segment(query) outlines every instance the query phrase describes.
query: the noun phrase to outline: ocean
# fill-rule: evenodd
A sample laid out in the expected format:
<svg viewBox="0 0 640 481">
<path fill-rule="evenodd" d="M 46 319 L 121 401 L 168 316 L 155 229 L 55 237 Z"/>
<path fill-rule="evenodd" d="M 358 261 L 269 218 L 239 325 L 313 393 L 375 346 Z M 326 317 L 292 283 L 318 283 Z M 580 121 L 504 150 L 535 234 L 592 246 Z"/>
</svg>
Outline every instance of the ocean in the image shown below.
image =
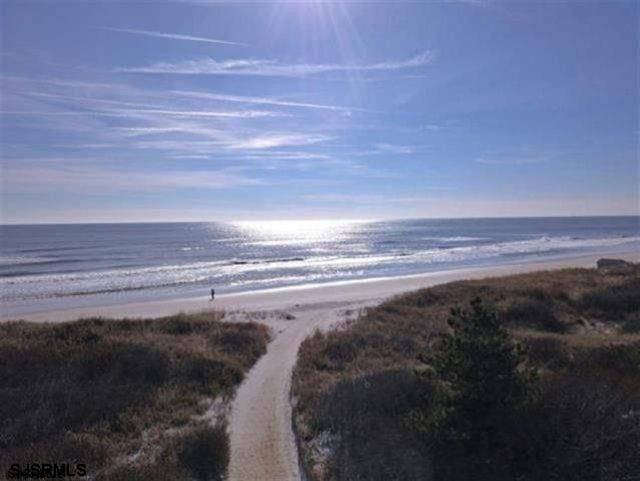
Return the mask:
<svg viewBox="0 0 640 481">
<path fill-rule="evenodd" d="M 244 222 L 42 225 L 0 225 L 0 299 L 3 315 L 17 315 L 54 309 L 207 295 L 212 287 L 220 294 L 280 287 L 407 275 L 464 267 L 506 264 L 567 258 L 598 252 L 640 251 L 640 217 L 582 217 L 576 218 L 446 219 L 378 221 L 286 221 Z"/>
</svg>

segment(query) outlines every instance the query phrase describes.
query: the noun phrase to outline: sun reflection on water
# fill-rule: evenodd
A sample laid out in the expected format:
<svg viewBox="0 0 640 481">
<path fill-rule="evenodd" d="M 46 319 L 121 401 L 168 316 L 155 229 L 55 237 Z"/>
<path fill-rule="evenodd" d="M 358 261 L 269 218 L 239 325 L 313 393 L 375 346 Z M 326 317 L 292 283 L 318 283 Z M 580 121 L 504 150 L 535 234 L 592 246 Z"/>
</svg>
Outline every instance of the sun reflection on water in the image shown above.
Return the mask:
<svg viewBox="0 0 640 481">
<path fill-rule="evenodd" d="M 342 240 L 355 234 L 366 221 L 357 220 L 283 220 L 279 221 L 236 221 L 232 224 L 259 243 L 276 243 L 283 242 L 297 244 L 302 243 L 325 242 L 334 242 Z"/>
</svg>

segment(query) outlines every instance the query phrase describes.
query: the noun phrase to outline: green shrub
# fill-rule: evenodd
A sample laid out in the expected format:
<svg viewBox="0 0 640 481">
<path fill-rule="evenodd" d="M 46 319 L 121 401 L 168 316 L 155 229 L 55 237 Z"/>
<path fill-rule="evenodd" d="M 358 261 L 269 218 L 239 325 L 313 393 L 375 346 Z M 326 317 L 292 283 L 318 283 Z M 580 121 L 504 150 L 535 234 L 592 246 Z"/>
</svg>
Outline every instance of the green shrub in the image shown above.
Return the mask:
<svg viewBox="0 0 640 481">
<path fill-rule="evenodd" d="M 476 298 L 471 303 L 469 310 L 453 309 L 449 323 L 454 332 L 445 336 L 441 347 L 433 358 L 438 380 L 444 383 L 449 393 L 442 401 L 446 415 L 435 433 L 434 451 L 435 471 L 438 479 L 467 480 L 474 475 L 481 479 L 509 479 L 510 468 L 519 459 L 518 447 L 513 446 L 514 421 L 518 414 L 531 401 L 532 387 L 535 376 L 532 370 L 522 368 L 525 358 L 522 349 L 513 342 L 509 333 L 499 320 L 495 310 L 485 307 L 480 299 Z M 433 405 L 426 405 L 429 411 L 433 410 Z"/>
</svg>

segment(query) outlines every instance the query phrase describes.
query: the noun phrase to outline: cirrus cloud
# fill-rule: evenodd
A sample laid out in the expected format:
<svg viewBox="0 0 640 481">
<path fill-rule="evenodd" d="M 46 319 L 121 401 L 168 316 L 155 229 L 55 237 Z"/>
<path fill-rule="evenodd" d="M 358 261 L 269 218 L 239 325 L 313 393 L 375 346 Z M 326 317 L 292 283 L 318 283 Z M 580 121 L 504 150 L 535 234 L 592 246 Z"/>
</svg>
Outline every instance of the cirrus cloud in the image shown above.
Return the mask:
<svg viewBox="0 0 640 481">
<path fill-rule="evenodd" d="M 336 72 L 371 71 L 389 71 L 421 67 L 430 64 L 435 58 L 433 53 L 428 50 L 408 59 L 399 61 L 388 61 L 365 64 L 345 64 L 329 63 L 315 64 L 311 63 L 291 64 L 273 60 L 243 59 L 218 60 L 208 57 L 172 63 L 168 62 L 158 62 L 148 66 L 116 69 L 116 72 L 125 73 L 157 74 L 200 75 L 234 75 L 257 76 L 286 77 L 301 77 Z"/>
</svg>

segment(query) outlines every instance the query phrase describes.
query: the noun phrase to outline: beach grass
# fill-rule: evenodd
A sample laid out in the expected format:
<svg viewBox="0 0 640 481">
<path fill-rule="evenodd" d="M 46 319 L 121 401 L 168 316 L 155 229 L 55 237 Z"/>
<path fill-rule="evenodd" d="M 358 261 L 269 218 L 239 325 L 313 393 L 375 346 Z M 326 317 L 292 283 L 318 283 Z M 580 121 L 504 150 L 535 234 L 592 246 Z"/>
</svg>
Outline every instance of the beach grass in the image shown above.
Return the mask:
<svg viewBox="0 0 640 481">
<path fill-rule="evenodd" d="M 354 322 L 328 333 L 316 333 L 302 344 L 293 377 L 294 425 L 307 474 L 313 481 L 366 479 L 374 480 L 510 480 L 615 480 L 630 479 L 640 471 L 640 335 L 637 328 L 640 311 L 640 269 L 637 265 L 615 270 L 570 269 L 450 283 L 402 295 L 366 311 Z M 482 450 L 464 445 L 480 415 L 482 401 L 462 415 L 451 399 L 461 395 L 450 380 L 454 377 L 436 362 L 452 334 L 452 308 L 469 309 L 474 299 L 480 299 L 506 330 L 509 342 L 525 355 L 517 369 L 533 369 L 537 375 L 526 403 L 509 409 L 509 400 L 499 399 L 493 403 L 504 404 L 501 416 L 482 427 L 484 439 L 490 439 Z M 451 419 L 457 419 L 455 435 L 442 426 L 452 425 Z M 486 352 L 478 362 L 494 361 Z M 456 363 L 464 360 L 458 352 Z M 473 379 L 472 386 L 484 380 Z"/>
<path fill-rule="evenodd" d="M 221 479 L 228 462 L 229 451 L 225 423 L 228 400 L 248 370 L 266 350 L 269 334 L 266 327 L 255 323 L 221 323 L 224 313 L 210 312 L 201 314 L 179 315 L 151 320 L 119 320 L 96 318 L 63 323 L 39 323 L 13 322 L 0 324 L 0 467 L 4 474 L 12 463 L 84 463 L 89 476 L 97 480 Z"/>
</svg>

